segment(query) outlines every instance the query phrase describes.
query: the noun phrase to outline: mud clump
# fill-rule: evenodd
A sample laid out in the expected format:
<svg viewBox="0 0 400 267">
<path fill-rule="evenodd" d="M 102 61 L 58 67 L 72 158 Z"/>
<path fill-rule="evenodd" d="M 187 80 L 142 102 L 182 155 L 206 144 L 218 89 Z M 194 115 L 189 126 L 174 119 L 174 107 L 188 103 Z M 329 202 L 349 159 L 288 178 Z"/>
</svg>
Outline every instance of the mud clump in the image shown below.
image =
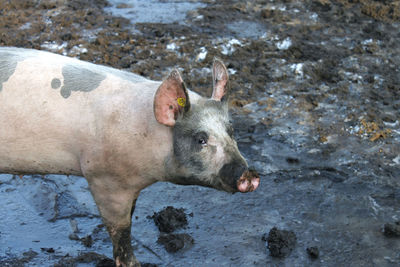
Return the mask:
<svg viewBox="0 0 400 267">
<path fill-rule="evenodd" d="M 158 212 L 154 213 L 152 217 L 154 221 L 160 232 L 169 233 L 170 233 L 176 230 L 176 229 L 185 227 L 188 224 L 186 215 L 183 208 L 177 209 L 171 206 L 169 206 L 164 209 Z"/>
<path fill-rule="evenodd" d="M 295 246 L 296 242 L 296 236 L 293 231 L 281 230 L 275 227 L 273 227 L 270 231 L 266 240 L 268 243 L 268 248 L 272 257 L 276 257 L 281 258 L 288 256 L 291 252 Z"/>
<path fill-rule="evenodd" d="M 400 221 L 398 221 L 394 223 L 386 223 L 384 226 L 383 232 L 386 237 L 400 237 Z"/>
<path fill-rule="evenodd" d="M 174 253 L 180 250 L 185 249 L 185 250 L 190 248 L 194 244 L 194 240 L 189 234 L 183 233 L 181 234 L 161 234 L 158 239 L 157 241 L 160 245 L 161 243 L 169 253 Z"/>
<path fill-rule="evenodd" d="M 157 241 L 160 244 L 164 246 L 168 253 L 174 253 L 182 249 L 186 250 L 192 247 L 194 243 L 194 239 L 190 235 L 186 233 L 181 233 L 175 234 L 170 232 L 177 230 L 175 229 L 186 227 L 188 223 L 186 215 L 183 208 L 178 209 L 171 206 L 169 206 L 151 216 L 153 219 L 159 230 L 161 232 Z M 190 216 L 194 216 L 191 213 Z"/>
<path fill-rule="evenodd" d="M 311 259 L 317 259 L 319 256 L 319 251 L 318 247 L 308 247 L 306 250 Z"/>
</svg>

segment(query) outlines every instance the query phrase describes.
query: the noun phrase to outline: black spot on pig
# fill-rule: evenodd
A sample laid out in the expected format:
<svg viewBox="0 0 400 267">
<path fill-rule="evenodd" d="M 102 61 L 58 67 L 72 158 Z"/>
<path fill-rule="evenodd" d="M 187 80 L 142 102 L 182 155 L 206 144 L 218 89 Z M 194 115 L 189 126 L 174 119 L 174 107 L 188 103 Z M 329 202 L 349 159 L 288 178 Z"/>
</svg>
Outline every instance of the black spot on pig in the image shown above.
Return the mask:
<svg viewBox="0 0 400 267">
<path fill-rule="evenodd" d="M 202 144 L 200 143 L 200 139 L 207 138 L 207 134 L 203 132 L 196 133 L 194 129 L 186 128 L 185 130 L 179 123 L 173 128 L 174 134 L 173 145 L 174 151 L 174 155 L 180 164 L 188 169 L 192 170 L 193 173 L 198 173 L 203 172 L 205 168 L 203 160 L 198 154 L 202 148 Z"/>
<path fill-rule="evenodd" d="M 3 83 L 7 81 L 14 73 L 15 72 L 18 61 L 21 61 L 22 59 L 21 57 L 7 52 L 1 52 L 0 50 L 0 91 L 1 91 L 3 87 Z"/>
<path fill-rule="evenodd" d="M 72 91 L 89 92 L 97 88 L 100 84 L 106 77 L 104 74 L 95 72 L 86 68 L 82 68 L 74 65 L 67 65 L 62 68 L 62 73 L 64 80 L 64 84 L 61 88 L 60 92 L 63 97 L 66 98 L 70 97 Z M 53 89 L 53 82 L 58 83 L 53 78 L 52 85 Z"/>
<path fill-rule="evenodd" d="M 54 78 L 51 82 L 51 87 L 54 89 L 58 89 L 61 85 L 61 83 L 60 79 L 56 78 Z"/>
</svg>

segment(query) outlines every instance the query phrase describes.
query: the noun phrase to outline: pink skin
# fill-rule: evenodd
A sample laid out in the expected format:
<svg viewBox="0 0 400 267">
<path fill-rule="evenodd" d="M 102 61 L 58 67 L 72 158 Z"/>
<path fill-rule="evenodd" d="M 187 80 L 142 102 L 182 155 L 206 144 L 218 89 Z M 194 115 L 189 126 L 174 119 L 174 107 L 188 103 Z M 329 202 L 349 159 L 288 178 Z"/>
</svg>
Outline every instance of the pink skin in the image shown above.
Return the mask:
<svg viewBox="0 0 400 267">
<path fill-rule="evenodd" d="M 239 191 L 243 193 L 247 192 L 251 192 L 255 190 L 258 186 L 260 182 L 260 179 L 257 174 L 253 171 L 245 171 L 237 182 L 237 187 Z"/>
</svg>

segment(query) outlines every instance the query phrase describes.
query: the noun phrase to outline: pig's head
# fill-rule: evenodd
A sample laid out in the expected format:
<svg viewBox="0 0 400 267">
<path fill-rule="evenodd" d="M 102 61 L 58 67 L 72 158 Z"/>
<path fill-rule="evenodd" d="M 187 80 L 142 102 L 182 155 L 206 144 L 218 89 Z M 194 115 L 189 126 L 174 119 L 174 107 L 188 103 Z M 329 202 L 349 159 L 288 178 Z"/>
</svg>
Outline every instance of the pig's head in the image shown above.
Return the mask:
<svg viewBox="0 0 400 267">
<path fill-rule="evenodd" d="M 158 122 L 172 128 L 173 136 L 173 154 L 165 161 L 169 181 L 179 184 L 194 184 L 206 186 L 230 192 L 249 192 L 256 189 L 260 180 L 256 172 L 248 169 L 248 165 L 239 151 L 233 136 L 233 129 L 229 119 L 227 98 L 228 82 L 228 73 L 223 63 L 215 59 L 213 66 L 213 93 L 210 99 L 203 98 L 195 103 L 191 103 L 183 81 L 178 71 L 174 70 L 165 81 L 161 84 L 156 93 L 154 101 L 154 113 Z"/>
</svg>

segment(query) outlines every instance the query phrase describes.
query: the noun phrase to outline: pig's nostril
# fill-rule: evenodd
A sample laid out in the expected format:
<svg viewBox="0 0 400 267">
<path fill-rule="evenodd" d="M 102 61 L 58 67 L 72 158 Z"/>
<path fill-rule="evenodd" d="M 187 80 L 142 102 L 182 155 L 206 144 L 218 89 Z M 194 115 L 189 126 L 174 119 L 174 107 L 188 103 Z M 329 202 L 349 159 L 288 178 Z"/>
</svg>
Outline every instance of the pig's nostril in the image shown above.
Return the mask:
<svg viewBox="0 0 400 267">
<path fill-rule="evenodd" d="M 260 182 L 260 178 L 253 178 L 251 181 L 252 186 L 251 191 L 253 191 L 258 187 Z"/>
<path fill-rule="evenodd" d="M 249 183 L 248 180 L 244 179 L 239 179 L 238 184 L 237 182 L 237 187 L 240 192 L 247 192 L 249 187 Z"/>
</svg>

